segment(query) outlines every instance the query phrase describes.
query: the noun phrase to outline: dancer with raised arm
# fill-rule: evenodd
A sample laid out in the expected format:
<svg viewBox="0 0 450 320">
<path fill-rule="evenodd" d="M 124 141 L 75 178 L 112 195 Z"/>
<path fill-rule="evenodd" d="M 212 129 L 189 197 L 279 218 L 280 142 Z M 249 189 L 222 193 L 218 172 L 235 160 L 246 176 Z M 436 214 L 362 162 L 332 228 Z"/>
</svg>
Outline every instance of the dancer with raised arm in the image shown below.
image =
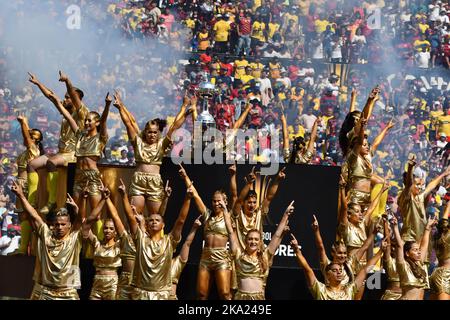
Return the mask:
<svg viewBox="0 0 450 320">
<path fill-rule="evenodd" d="M 430 288 L 428 276 L 428 266 L 424 263 L 427 255 L 430 235 L 432 226 L 438 221 L 433 218 L 429 218 L 420 242 L 412 241 L 404 241 L 401 237 L 399 232 L 397 219 L 394 217 L 391 221 L 393 226 L 393 230 L 397 243 L 397 271 L 399 275 L 402 292 L 401 300 L 423 300 L 425 290 Z"/>
<path fill-rule="evenodd" d="M 276 231 L 266 249 L 262 241 L 262 231 L 255 229 L 248 231 L 245 239 L 246 243 L 245 247 L 241 247 L 240 242 L 234 229 L 232 224 L 231 217 L 226 207 L 225 203 L 221 200 L 221 205 L 224 211 L 225 221 L 230 239 L 230 248 L 235 264 L 238 286 L 238 290 L 234 297 L 234 300 L 265 300 L 265 290 L 267 279 L 273 259 L 273 257 L 281 242 L 284 233 L 288 225 L 289 216 L 293 213 L 294 209 L 293 205 L 294 201 L 291 202 L 284 213 Z"/>
<path fill-rule="evenodd" d="M 48 200 L 47 205 L 41 208 L 40 212 L 45 215 L 56 208 L 56 199 L 58 175 L 57 168 L 66 166 L 70 163 L 74 163 L 77 161 L 75 155 L 75 148 L 76 142 L 75 133 L 72 129 L 67 119 L 64 117 L 61 123 L 60 134 L 58 145 L 58 153 L 51 155 L 42 155 L 30 162 L 27 168 L 28 172 L 28 180 L 29 190 L 28 199 L 32 206 L 37 207 L 37 200 L 36 196 L 39 180 L 37 169 L 46 168 L 47 172 L 47 180 Z M 65 83 L 67 91 L 63 101 L 51 90 L 41 83 L 34 74 L 29 73 L 30 78 L 29 81 L 38 87 L 44 96 L 52 102 L 61 114 L 60 106 L 70 114 L 80 129 L 84 129 L 85 119 L 89 112 L 88 108 L 82 102 L 84 95 L 83 91 L 73 86 L 71 81 L 67 75 L 60 71 L 60 81 Z"/>
<path fill-rule="evenodd" d="M 313 270 L 303 255 L 295 237 L 291 233 L 291 246 L 294 250 L 299 264 L 303 269 L 305 274 L 307 285 L 312 295 L 315 300 L 354 300 L 358 292 L 364 285 L 368 270 L 370 266 L 374 266 L 381 257 L 386 246 L 386 242 L 382 243 L 382 250 L 379 250 L 368 262 L 368 267 L 362 268 L 355 277 L 354 281 L 346 284 L 342 283 L 344 276 L 344 272 L 341 265 L 333 262 L 325 267 L 326 274 L 325 283 L 319 282 L 316 277 Z"/>
<path fill-rule="evenodd" d="M 122 230 L 116 227 L 114 220 L 109 218 L 102 221 L 104 238 L 101 242 L 91 231 L 92 224 L 100 218 L 103 207 L 107 204 L 107 212 L 115 211 L 114 215 L 117 215 L 117 211 L 110 198 L 110 190 L 102 186 L 102 198 L 97 207 L 93 208 L 83 225 L 82 229 L 83 233 L 83 238 L 88 239 L 94 248 L 94 252 L 93 256 L 94 266 L 96 271 L 89 299 L 92 300 L 115 300 L 118 283 L 118 268 L 121 267 L 120 249 L 121 245 L 116 239 L 118 232 L 123 232 L 123 226 L 120 221 L 119 226 Z M 79 208 L 85 210 L 86 206 L 85 203 Z M 86 198 L 83 197 L 81 201 L 86 202 Z"/>
<path fill-rule="evenodd" d="M 26 195 L 28 196 L 27 169 L 28 164 L 34 159 L 44 154 L 45 152 L 42 145 L 43 136 L 41 131 L 37 129 L 30 129 L 29 127 L 27 118 L 23 115 L 19 115 L 17 119 L 20 125 L 24 144 L 26 150 L 19 154 L 16 160 L 17 166 L 18 168 L 17 181 Z M 17 209 L 21 222 L 21 235 L 20 246 L 15 251 L 10 253 L 9 255 L 20 254 L 27 254 L 31 236 L 31 231 L 32 231 L 28 216 L 23 210 L 18 202 Z"/>
<path fill-rule="evenodd" d="M 166 120 L 154 119 L 147 122 L 142 132 L 140 132 L 135 121 L 133 121 L 133 117 L 122 101 L 117 90 L 114 95 L 115 100 L 114 106 L 118 108 L 121 118 L 126 128 L 129 139 L 133 146 L 137 166 L 133 176 L 129 191 L 131 199 L 131 203 L 135 206 L 138 212 L 144 212 L 144 207 L 147 207 L 149 214 L 158 213 L 163 197 L 164 186 L 160 174 L 160 168 L 164 157 L 171 146 L 172 142 L 171 138 L 174 131 L 181 127 L 185 120 L 188 114 L 192 112 L 193 108 L 196 104 L 195 98 L 190 99 L 185 95 L 182 106 L 173 123 L 170 127 L 165 137 L 161 136 L 166 124 Z"/>
<path fill-rule="evenodd" d="M 57 211 L 51 228 L 46 224 L 36 210 L 28 201 L 20 185 L 14 182 L 12 190 L 17 196 L 25 211 L 29 214 L 31 223 L 38 236 L 37 251 L 35 267 L 33 279 L 36 284 L 31 297 L 32 300 L 79 300 L 78 294 L 76 289 L 81 286 L 80 277 L 79 261 L 82 242 L 81 226 L 82 224 L 81 217 L 75 209 L 76 216 L 72 224 L 67 208 L 62 208 Z"/>
</svg>

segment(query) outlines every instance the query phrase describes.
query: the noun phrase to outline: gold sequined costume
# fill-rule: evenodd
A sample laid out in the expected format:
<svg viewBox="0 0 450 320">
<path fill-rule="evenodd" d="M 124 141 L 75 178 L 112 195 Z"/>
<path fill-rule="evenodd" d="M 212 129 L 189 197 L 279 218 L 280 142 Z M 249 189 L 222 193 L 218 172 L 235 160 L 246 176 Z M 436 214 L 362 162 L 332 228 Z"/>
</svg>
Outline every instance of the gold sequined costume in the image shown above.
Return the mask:
<svg viewBox="0 0 450 320">
<path fill-rule="evenodd" d="M 168 300 L 170 296 L 172 283 L 171 272 L 173 254 L 179 241 L 175 241 L 171 234 L 165 235 L 158 241 L 154 241 L 149 238 L 145 232 L 138 228 L 135 238 L 136 252 L 136 257 L 133 275 L 132 285 L 137 288 L 132 293 L 133 300 Z"/>
<path fill-rule="evenodd" d="M 133 176 L 129 191 L 129 196 L 143 196 L 152 201 L 159 202 L 162 200 L 163 194 L 163 184 L 160 174 L 155 174 L 136 171 Z M 141 137 L 138 134 L 133 142 L 132 142 L 135 153 L 135 159 L 137 164 L 161 165 L 163 158 L 170 143 L 170 140 L 166 137 L 151 145 L 143 141 Z"/>
<path fill-rule="evenodd" d="M 132 261 L 134 265 L 136 253 L 136 249 L 131 236 L 127 231 L 124 231 L 120 237 L 120 256 L 124 266 L 126 261 Z M 135 287 L 131 286 L 132 278 L 132 272 L 128 272 L 122 271 L 119 277 L 117 290 L 116 297 L 117 300 L 132 300 L 132 293 Z"/>
<path fill-rule="evenodd" d="M 118 282 L 117 269 L 121 266 L 120 249 L 120 241 L 116 242 L 113 246 L 108 247 L 100 243 L 95 235 L 94 236 L 91 231 L 90 236 L 90 241 L 94 248 L 94 266 L 96 269 L 96 274 L 94 278 L 94 282 L 91 290 L 90 299 L 107 300 L 115 300 Z M 115 274 L 100 274 L 99 270 L 106 270 L 115 272 Z"/>
<path fill-rule="evenodd" d="M 76 289 L 81 285 L 79 267 L 79 259 L 82 242 L 81 231 L 70 232 L 64 239 L 56 239 L 52 232 L 46 224 L 42 224 L 37 231 L 38 236 L 37 253 L 33 280 L 38 284 L 33 291 L 32 300 L 57 300 L 61 299 L 74 300 L 79 299 Z"/>
</svg>

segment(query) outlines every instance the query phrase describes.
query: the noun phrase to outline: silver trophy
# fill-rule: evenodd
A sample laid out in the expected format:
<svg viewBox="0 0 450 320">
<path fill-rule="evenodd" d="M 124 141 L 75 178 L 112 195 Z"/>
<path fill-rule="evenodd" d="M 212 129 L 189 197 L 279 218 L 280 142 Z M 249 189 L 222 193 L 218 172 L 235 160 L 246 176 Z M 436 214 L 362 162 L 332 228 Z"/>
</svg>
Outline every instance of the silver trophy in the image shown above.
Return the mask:
<svg viewBox="0 0 450 320">
<path fill-rule="evenodd" d="M 201 122 L 203 126 L 211 127 L 215 127 L 216 123 L 214 117 L 209 113 L 208 108 L 208 102 L 218 91 L 214 84 L 210 82 L 206 81 L 204 81 L 199 84 L 198 94 L 202 97 L 203 103 L 202 107 L 202 111 L 199 115 L 197 119 L 197 121 Z"/>
</svg>

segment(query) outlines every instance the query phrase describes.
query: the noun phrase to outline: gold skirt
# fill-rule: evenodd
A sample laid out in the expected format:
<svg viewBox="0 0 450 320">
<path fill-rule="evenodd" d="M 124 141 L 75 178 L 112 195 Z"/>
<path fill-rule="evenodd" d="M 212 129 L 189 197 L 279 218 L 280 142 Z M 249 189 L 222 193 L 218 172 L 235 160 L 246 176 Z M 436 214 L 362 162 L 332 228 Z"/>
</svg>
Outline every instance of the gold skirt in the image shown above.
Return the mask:
<svg viewBox="0 0 450 320">
<path fill-rule="evenodd" d="M 221 270 L 232 270 L 231 260 L 229 252 L 226 248 L 203 248 L 201 257 L 199 267 L 207 269 L 210 271 Z"/>
<path fill-rule="evenodd" d="M 381 300 L 398 300 L 402 297 L 402 293 L 400 293 L 394 292 L 390 290 L 386 290 L 381 298 Z"/>
<path fill-rule="evenodd" d="M 151 291 L 149 291 L 138 288 L 135 287 L 132 293 L 132 300 L 169 300 L 171 295 L 171 290 Z"/>
<path fill-rule="evenodd" d="M 89 196 L 101 195 L 100 191 L 102 183 L 101 177 L 102 179 L 101 173 L 96 169 L 77 169 L 75 175 L 75 180 L 73 189 L 74 193 L 77 193 L 81 194 L 87 183 L 87 187 Z"/>
<path fill-rule="evenodd" d="M 115 300 L 118 283 L 118 275 L 95 275 L 94 280 L 89 299 L 104 300 Z"/>
<path fill-rule="evenodd" d="M 371 202 L 371 193 L 369 192 L 365 192 L 353 189 L 349 189 L 349 203 L 355 203 L 360 205 L 362 209 L 363 210 L 369 207 Z"/>
<path fill-rule="evenodd" d="M 79 297 L 76 288 L 52 288 L 39 284 L 35 283 L 32 294 L 30 300 L 79 300 Z"/>
<path fill-rule="evenodd" d="M 135 289 L 136 288 L 130 285 L 132 278 L 132 274 L 129 272 L 122 272 L 119 277 L 116 295 L 116 300 L 132 300 L 132 294 Z"/>
<path fill-rule="evenodd" d="M 161 202 L 163 197 L 163 193 L 164 187 L 162 179 L 160 174 L 147 173 L 143 172 L 134 172 L 131 184 L 129 190 L 129 196 L 143 196 L 150 201 Z"/>
<path fill-rule="evenodd" d="M 430 277 L 430 288 L 432 293 L 436 294 L 445 293 L 450 295 L 450 268 L 443 267 L 439 267 L 434 270 L 434 271 Z"/>
<path fill-rule="evenodd" d="M 234 298 L 234 300 L 265 300 L 265 296 L 264 292 L 249 292 L 238 290 L 235 295 Z"/>
</svg>

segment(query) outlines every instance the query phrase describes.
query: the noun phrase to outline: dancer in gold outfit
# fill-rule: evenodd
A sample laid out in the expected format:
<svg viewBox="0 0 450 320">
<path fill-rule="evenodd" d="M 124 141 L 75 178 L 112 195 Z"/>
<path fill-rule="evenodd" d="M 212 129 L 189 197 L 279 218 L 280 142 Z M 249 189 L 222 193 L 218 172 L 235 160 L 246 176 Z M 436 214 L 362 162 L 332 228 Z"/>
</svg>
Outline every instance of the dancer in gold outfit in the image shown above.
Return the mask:
<svg viewBox="0 0 450 320">
<path fill-rule="evenodd" d="M 319 224 L 317 218 L 313 215 L 314 222 L 313 220 L 312 228 L 314 233 L 316 246 L 318 251 L 321 271 L 326 279 L 326 267 L 331 263 L 335 263 L 341 265 L 344 273 L 342 283 L 344 285 L 353 281 L 357 273 L 363 266 L 365 262 L 361 263 L 361 259 L 365 257 L 365 254 L 372 243 L 374 239 L 374 233 L 371 233 L 364 242 L 362 246 L 349 254 L 348 253 L 347 247 L 342 239 L 334 242 L 331 249 L 332 260 L 328 259 L 322 239 Z"/>
<path fill-rule="evenodd" d="M 145 220 L 140 213 L 133 216 L 128 216 L 130 228 L 136 247 L 136 258 L 134 267 L 132 284 L 135 288 L 132 294 L 133 300 L 168 300 L 172 291 L 172 278 L 171 274 L 173 255 L 176 249 L 177 244 L 180 242 L 182 229 L 189 211 L 190 203 L 193 196 L 193 192 L 192 188 L 188 188 L 187 193 L 179 214 L 171 231 L 169 234 L 161 234 L 164 227 L 164 221 L 162 216 L 158 214 L 150 214 Z"/>
<path fill-rule="evenodd" d="M 265 197 L 259 206 L 257 203 L 257 195 L 255 191 L 251 189 L 256 178 L 253 167 L 252 170 L 247 176 L 245 186 L 241 191 L 232 211 L 232 217 L 236 226 L 236 231 L 239 242 L 242 248 L 245 248 L 246 244 L 246 236 L 249 230 L 256 229 L 263 233 L 263 223 L 264 219 L 269 213 L 269 207 L 271 202 L 274 198 L 278 190 L 280 182 L 284 180 L 286 176 L 284 166 L 278 173 L 272 184 L 270 186 Z"/>
<path fill-rule="evenodd" d="M 78 300 L 79 298 L 76 290 L 80 285 L 79 259 L 82 242 L 82 236 L 80 231 L 82 223 L 81 217 L 75 209 L 76 217 L 72 225 L 67 209 L 63 208 L 56 212 L 54 221 L 51 228 L 45 223 L 36 210 L 31 206 L 23 192 L 21 186 L 14 182 L 12 189 L 22 204 L 25 211 L 29 214 L 32 225 L 38 236 L 37 251 L 34 275 L 33 279 L 37 285 L 35 286 L 31 299 L 36 300 Z"/>
<path fill-rule="evenodd" d="M 344 272 L 341 265 L 336 263 L 331 263 L 325 268 L 326 274 L 326 279 L 325 284 L 318 281 L 312 269 L 303 255 L 295 237 L 291 234 L 292 238 L 291 242 L 291 246 L 295 251 L 299 265 L 303 268 L 309 289 L 312 295 L 315 300 L 354 300 L 358 292 L 364 285 L 368 270 L 368 268 L 362 268 L 355 277 L 354 281 L 346 284 L 342 284 L 344 277 Z M 387 244 L 383 241 L 382 246 L 382 250 L 379 250 L 368 262 L 368 266 L 374 266 L 381 257 L 382 253 L 385 249 Z"/>
<path fill-rule="evenodd" d="M 199 227 L 202 225 L 201 220 L 201 216 L 194 221 L 191 229 L 186 238 L 184 242 L 180 251 L 179 255 L 173 258 L 171 270 L 172 283 L 172 287 L 171 294 L 168 300 L 178 300 L 177 295 L 177 288 L 180 277 L 183 270 L 188 260 L 189 256 L 190 247 L 195 237 L 195 235 Z"/>
<path fill-rule="evenodd" d="M 131 300 L 134 288 L 131 284 L 133 271 L 135 262 L 136 248 L 132 238 L 131 233 L 126 230 L 116 210 L 110 210 L 111 217 L 114 221 L 120 241 L 120 255 L 122 263 L 122 270 L 118 280 L 118 284 L 116 296 L 116 300 Z M 119 192 L 122 197 L 122 202 L 125 214 L 128 220 L 134 216 L 135 207 L 131 206 L 128 197 L 125 185 L 120 178 L 120 184 L 118 188 Z"/>
<path fill-rule="evenodd" d="M 397 242 L 397 271 L 399 275 L 401 288 L 402 288 L 402 295 L 400 299 L 405 300 L 424 300 L 424 291 L 429 288 L 428 269 L 427 265 L 424 263 L 427 255 L 429 240 L 432 226 L 437 222 L 434 218 L 429 218 L 423 234 L 420 243 L 413 241 L 408 241 L 404 242 L 401 237 L 398 228 L 397 220 L 394 216 L 391 220 L 395 237 Z"/>
<path fill-rule="evenodd" d="M 204 236 L 205 244 L 202 251 L 197 279 L 197 298 L 204 301 L 208 298 L 211 281 L 214 279 L 217 287 L 219 298 L 223 300 L 231 300 L 231 296 L 230 283 L 232 267 L 231 258 L 227 249 L 228 235 L 224 218 L 224 211 L 219 203 L 222 201 L 227 205 L 227 195 L 222 190 L 218 190 L 213 193 L 212 204 L 212 209 L 207 208 L 191 181 L 183 167 L 181 166 L 179 172 L 186 185 L 192 189 L 195 203 L 198 210 L 202 215 L 204 224 Z"/>
<path fill-rule="evenodd" d="M 450 210 L 450 201 L 448 201 L 442 218 L 439 222 L 437 227 L 438 231 L 437 235 L 435 237 L 434 246 L 436 251 L 436 255 L 439 263 L 437 268 L 434 271 L 430 278 L 430 284 L 432 295 L 432 299 L 441 300 L 450 300 L 450 233 L 448 221 Z"/>
<path fill-rule="evenodd" d="M 18 168 L 18 176 L 17 181 L 26 195 L 28 193 L 27 172 L 27 167 L 30 162 L 45 153 L 42 144 L 43 135 L 41 131 L 37 129 L 30 129 L 29 127 L 27 118 L 21 114 L 17 118 L 20 124 L 24 143 L 26 150 L 19 154 L 16 160 Z M 27 254 L 31 233 L 31 226 L 27 215 L 22 208 L 18 207 L 19 215 L 21 222 L 21 239 L 19 249 L 18 247 L 15 252 L 9 254 Z"/>
<path fill-rule="evenodd" d="M 388 223 L 385 218 L 384 236 L 387 242 L 387 247 L 384 255 L 383 256 L 383 267 L 385 270 L 388 278 L 387 283 L 387 287 L 381 299 L 382 300 L 399 300 L 402 295 L 402 290 L 400 284 L 400 279 L 397 271 L 396 246 L 396 240 L 391 238 L 391 232 Z"/>
<path fill-rule="evenodd" d="M 84 238 L 89 240 L 94 249 L 93 260 L 96 271 L 89 299 L 92 300 L 115 300 L 118 283 L 118 276 L 117 269 L 121 266 L 120 249 L 121 245 L 120 240 L 116 242 L 117 230 L 113 219 L 106 219 L 102 222 L 104 238 L 101 242 L 91 231 L 92 224 L 99 219 L 100 215 L 105 204 L 107 205 L 107 212 L 116 211 L 114 215 L 118 216 L 117 211 L 110 198 L 110 191 L 104 187 L 100 190 L 102 193 L 102 198 L 98 205 L 91 212 L 83 225 L 82 229 Z M 81 199 L 80 212 L 85 212 L 86 208 L 87 194 Z M 82 214 L 84 217 L 86 214 Z"/>
<path fill-rule="evenodd" d="M 281 114 L 281 119 L 283 135 L 283 158 L 286 163 L 305 164 L 309 164 L 314 156 L 315 148 L 315 142 L 317 135 L 317 130 L 318 126 L 322 120 L 320 117 L 317 118 L 312 128 L 310 138 L 307 146 L 303 137 L 296 137 L 293 142 L 292 152 L 290 148 L 289 137 L 287 121 L 283 111 Z"/>
<path fill-rule="evenodd" d="M 263 249 L 262 236 L 261 230 L 253 229 L 248 231 L 245 239 L 246 243 L 246 247 L 241 247 L 235 229 L 233 229 L 231 218 L 223 200 L 220 203 L 224 212 L 225 220 L 230 239 L 230 247 L 235 264 L 238 286 L 238 290 L 234 297 L 235 300 L 265 300 L 265 290 L 267 279 L 273 259 L 273 257 L 281 242 L 284 232 L 288 225 L 289 216 L 294 212 L 293 201 L 289 205 L 284 213 L 276 231 L 267 247 Z"/>
<path fill-rule="evenodd" d="M 388 189 L 388 185 L 384 183 L 383 189 L 378 194 L 374 201 L 371 202 L 367 210 L 363 213 L 361 206 L 354 202 L 347 204 L 345 196 L 345 190 L 343 185 L 340 186 L 340 196 L 341 202 L 340 211 L 338 219 L 339 224 L 338 229 L 338 237 L 343 240 L 348 250 L 348 255 L 350 256 L 364 245 L 364 243 L 367 239 L 366 228 L 371 224 L 371 215 L 372 213 L 378 205 L 382 193 Z M 365 258 L 361 259 L 364 263 Z"/>
<path fill-rule="evenodd" d="M 137 126 L 130 113 L 122 101 L 117 91 L 114 96 L 115 99 L 114 106 L 118 108 L 122 120 L 126 127 L 129 139 L 133 145 L 137 167 L 132 180 L 129 190 L 131 202 L 136 208 L 138 212 L 144 212 L 144 207 L 147 206 L 149 214 L 158 213 L 160 208 L 164 189 L 162 180 L 160 174 L 160 168 L 164 157 L 170 148 L 172 143 L 171 138 L 174 131 L 181 127 L 187 117 L 196 107 L 196 98 L 189 99 L 186 95 L 183 101 L 181 108 L 173 123 L 170 127 L 165 137 L 161 137 L 162 132 L 166 124 L 165 120 L 155 119 L 147 122 L 143 131 L 139 132 Z"/>
<path fill-rule="evenodd" d="M 46 215 L 50 211 L 56 209 L 56 199 L 58 175 L 57 168 L 66 166 L 70 163 L 76 163 L 75 150 L 75 133 L 70 126 L 66 118 L 61 121 L 60 138 L 58 145 L 58 153 L 50 156 L 42 155 L 29 163 L 28 169 L 28 182 L 30 191 L 28 197 L 29 202 L 35 207 L 37 206 L 36 199 L 36 193 L 39 181 L 37 170 L 45 167 L 47 171 L 47 188 L 49 195 L 47 205 L 40 210 L 42 214 Z M 81 90 L 73 86 L 68 76 L 60 71 L 60 81 L 65 83 L 67 91 L 63 100 L 61 101 L 54 92 L 41 83 L 34 74 L 29 73 L 30 77 L 29 81 L 38 87 L 45 97 L 49 99 L 59 110 L 59 104 L 68 111 L 76 122 L 79 128 L 83 129 L 85 119 L 89 112 L 88 108 L 84 105 L 82 101 L 84 94 Z"/>
<path fill-rule="evenodd" d="M 422 182 L 418 179 L 414 179 L 413 174 L 415 164 L 415 156 L 408 160 L 408 166 L 405 187 L 398 199 L 398 204 L 402 215 L 403 225 L 401 232 L 403 241 L 410 241 L 419 242 L 425 230 L 425 227 L 427 222 L 426 217 L 425 200 L 430 193 L 437 187 L 438 187 L 443 178 L 450 175 L 450 166 L 444 172 L 439 175 L 428 184 L 422 193 L 421 190 Z"/>
</svg>

